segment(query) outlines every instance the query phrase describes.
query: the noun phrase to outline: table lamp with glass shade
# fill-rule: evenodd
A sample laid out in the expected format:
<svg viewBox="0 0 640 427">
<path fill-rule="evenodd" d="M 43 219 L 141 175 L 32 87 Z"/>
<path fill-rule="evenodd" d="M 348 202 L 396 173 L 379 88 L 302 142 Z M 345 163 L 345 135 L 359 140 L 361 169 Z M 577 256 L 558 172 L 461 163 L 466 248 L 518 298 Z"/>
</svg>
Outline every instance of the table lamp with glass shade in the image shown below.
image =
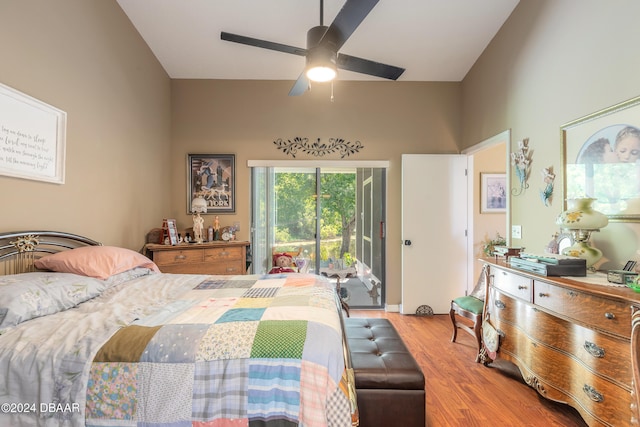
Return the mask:
<svg viewBox="0 0 640 427">
<path fill-rule="evenodd" d="M 557 225 L 571 233 L 574 240 L 574 244 L 562 250 L 563 255 L 578 257 L 585 259 L 587 268 L 591 269 L 596 262 L 602 257 L 602 251 L 596 248 L 592 247 L 589 243 L 590 236 L 593 231 L 598 231 L 609 223 L 606 215 L 592 208 L 592 203 L 597 199 L 591 198 L 578 198 L 568 200 L 569 208 L 561 213 L 556 220 Z"/>
<path fill-rule="evenodd" d="M 191 205 L 191 210 L 193 213 L 193 225 L 194 239 L 196 243 L 203 243 L 203 239 L 204 221 L 200 214 L 207 212 L 207 202 L 203 197 L 199 196 L 193 199 Z"/>
</svg>

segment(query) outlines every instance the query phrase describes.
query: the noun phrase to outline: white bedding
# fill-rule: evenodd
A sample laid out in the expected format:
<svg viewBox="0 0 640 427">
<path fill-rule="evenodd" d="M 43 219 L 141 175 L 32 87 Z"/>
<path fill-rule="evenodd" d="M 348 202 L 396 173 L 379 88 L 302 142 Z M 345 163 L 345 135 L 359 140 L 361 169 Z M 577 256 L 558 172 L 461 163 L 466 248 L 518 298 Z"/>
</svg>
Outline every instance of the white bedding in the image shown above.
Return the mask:
<svg viewBox="0 0 640 427">
<path fill-rule="evenodd" d="M 33 319 L 7 331 L 0 336 L 0 372 L 4 372 L 0 384 L 0 402 L 4 405 L 0 413 L 0 426 L 36 425 L 32 411 L 37 412 L 38 426 L 58 426 L 63 425 L 84 426 L 84 418 L 86 391 L 90 363 L 98 350 L 118 329 L 152 313 L 200 283 L 205 276 L 191 275 L 171 275 L 153 274 L 108 289 L 101 295 L 74 308 L 54 314 Z M 154 287 L 155 291 L 151 293 L 142 292 L 146 287 Z M 61 424 L 60 415 L 68 421 Z"/>
</svg>

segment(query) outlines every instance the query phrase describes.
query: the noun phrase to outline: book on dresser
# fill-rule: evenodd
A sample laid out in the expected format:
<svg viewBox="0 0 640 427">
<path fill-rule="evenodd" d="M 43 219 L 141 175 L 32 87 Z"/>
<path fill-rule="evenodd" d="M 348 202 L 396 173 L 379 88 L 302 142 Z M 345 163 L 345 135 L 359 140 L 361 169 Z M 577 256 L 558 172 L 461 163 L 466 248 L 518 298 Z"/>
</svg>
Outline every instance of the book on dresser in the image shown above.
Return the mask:
<svg viewBox="0 0 640 427">
<path fill-rule="evenodd" d="M 151 254 L 153 260 L 161 271 L 165 273 L 194 274 L 229 275 L 246 274 L 247 268 L 246 261 L 247 247 L 251 244 L 247 241 L 215 241 L 201 244 L 185 244 L 175 245 L 147 244 L 146 248 Z"/>
</svg>

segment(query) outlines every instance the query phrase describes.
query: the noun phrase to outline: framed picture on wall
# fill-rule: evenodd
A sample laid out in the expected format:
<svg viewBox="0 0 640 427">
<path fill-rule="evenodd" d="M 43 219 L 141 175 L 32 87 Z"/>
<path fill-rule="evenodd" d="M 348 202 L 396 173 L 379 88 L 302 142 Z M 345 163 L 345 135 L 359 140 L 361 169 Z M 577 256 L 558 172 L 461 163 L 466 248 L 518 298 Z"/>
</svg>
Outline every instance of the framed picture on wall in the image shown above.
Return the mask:
<svg viewBox="0 0 640 427">
<path fill-rule="evenodd" d="M 65 177 L 66 112 L 58 109 L 41 101 L 0 83 L 0 148 L 0 175 L 18 178 L 48 182 L 64 185 Z"/>
<path fill-rule="evenodd" d="M 597 210 L 607 215 L 610 221 L 640 221 L 640 96 L 565 124 L 561 128 L 563 140 L 563 158 L 565 182 L 564 189 L 565 210 L 567 200 L 587 197 L 596 199 L 592 206 Z"/>
<path fill-rule="evenodd" d="M 187 213 L 191 213 L 191 206 L 192 200 L 196 197 L 203 197 L 207 203 L 207 214 L 212 213 L 235 213 L 235 155 L 231 154 L 188 154 L 187 161 Z"/>
<path fill-rule="evenodd" d="M 507 196 L 506 185 L 506 174 L 502 173 L 481 173 L 480 204 L 480 213 L 505 213 L 506 211 Z"/>
</svg>

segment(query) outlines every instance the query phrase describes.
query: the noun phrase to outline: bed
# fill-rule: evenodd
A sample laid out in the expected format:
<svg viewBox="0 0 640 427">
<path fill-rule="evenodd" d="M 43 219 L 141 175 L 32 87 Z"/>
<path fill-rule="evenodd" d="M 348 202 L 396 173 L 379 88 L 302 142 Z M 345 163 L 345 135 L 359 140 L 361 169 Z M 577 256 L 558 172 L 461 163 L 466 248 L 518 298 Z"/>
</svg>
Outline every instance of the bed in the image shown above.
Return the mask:
<svg viewBox="0 0 640 427">
<path fill-rule="evenodd" d="M 358 424 L 355 390 L 339 303 L 333 286 L 323 277 L 307 274 L 216 276 L 160 273 L 154 263 L 136 251 L 106 246 L 82 236 L 43 230 L 0 234 L 0 373 L 0 425 L 25 426 L 190 426 L 213 427 L 240 426 L 350 426 Z"/>
</svg>

